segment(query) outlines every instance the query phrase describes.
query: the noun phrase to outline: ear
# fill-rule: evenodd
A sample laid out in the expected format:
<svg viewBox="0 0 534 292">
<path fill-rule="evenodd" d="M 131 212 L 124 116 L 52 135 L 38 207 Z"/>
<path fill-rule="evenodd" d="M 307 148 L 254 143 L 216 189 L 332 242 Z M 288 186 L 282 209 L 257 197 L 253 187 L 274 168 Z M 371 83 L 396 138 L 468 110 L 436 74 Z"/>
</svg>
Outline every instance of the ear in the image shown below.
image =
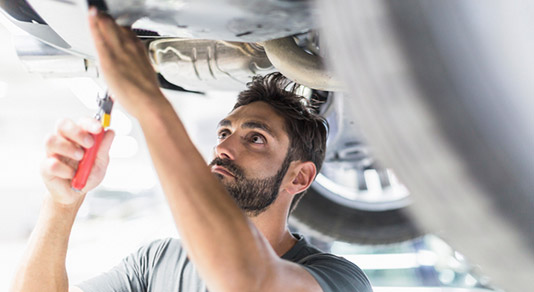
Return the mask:
<svg viewBox="0 0 534 292">
<path fill-rule="evenodd" d="M 316 168 L 314 163 L 310 161 L 304 162 L 298 162 L 295 169 L 296 175 L 290 183 L 286 189 L 291 195 L 297 194 L 305 190 L 310 186 L 314 179 L 316 174 Z"/>
</svg>

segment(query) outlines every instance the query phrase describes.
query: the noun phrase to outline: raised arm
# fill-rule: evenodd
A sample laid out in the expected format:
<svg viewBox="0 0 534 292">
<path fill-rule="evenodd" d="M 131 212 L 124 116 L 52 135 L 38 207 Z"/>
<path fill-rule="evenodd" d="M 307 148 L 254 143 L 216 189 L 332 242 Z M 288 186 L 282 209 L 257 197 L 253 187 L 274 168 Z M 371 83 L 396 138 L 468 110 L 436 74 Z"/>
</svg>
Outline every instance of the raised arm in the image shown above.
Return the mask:
<svg viewBox="0 0 534 292">
<path fill-rule="evenodd" d="M 147 57 L 146 50 L 129 29 L 118 27 L 111 18 L 92 10 L 90 14 L 90 26 L 98 53 L 103 74 L 114 97 L 124 106 L 127 111 L 138 119 L 142 128 L 157 172 L 183 243 L 191 259 L 211 291 L 320 291 L 320 287 L 311 275 L 301 266 L 280 259 L 265 239 L 227 193 L 223 186 L 210 171 L 205 162 L 191 141 L 182 123 L 170 104 L 161 93 L 152 67 Z"/>
<path fill-rule="evenodd" d="M 102 130 L 98 121 L 91 119 L 86 119 L 77 124 L 69 120 L 59 122 L 57 132 L 49 137 L 46 143 L 46 158 L 42 165 L 41 171 L 44 182 L 49 192 L 45 199 L 35 228 L 31 236 L 21 264 L 16 274 L 11 290 L 28 292 L 37 291 L 68 291 L 69 284 L 65 264 L 69 238 L 74 220 L 87 192 L 100 183 L 103 178 L 108 162 L 108 152 L 114 135 L 113 131 L 108 131 L 105 135 L 93 169 L 86 186 L 81 192 L 72 191 L 69 183 L 74 176 L 76 166 L 83 155 L 83 147 L 92 147 L 93 141 L 89 132 L 96 134 Z"/>
</svg>

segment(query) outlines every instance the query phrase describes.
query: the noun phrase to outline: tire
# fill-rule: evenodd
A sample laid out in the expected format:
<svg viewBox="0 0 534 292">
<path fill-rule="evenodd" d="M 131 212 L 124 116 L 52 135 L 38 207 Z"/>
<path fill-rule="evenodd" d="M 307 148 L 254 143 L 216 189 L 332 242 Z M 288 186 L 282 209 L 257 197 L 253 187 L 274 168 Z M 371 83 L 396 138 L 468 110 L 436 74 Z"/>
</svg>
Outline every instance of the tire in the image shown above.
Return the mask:
<svg viewBox="0 0 534 292">
<path fill-rule="evenodd" d="M 313 234 L 318 237 L 329 240 L 333 239 L 351 243 L 364 244 L 384 244 L 400 242 L 417 237 L 422 235 L 419 229 L 414 225 L 412 220 L 406 213 L 406 209 L 401 209 L 385 211 L 366 211 L 348 207 L 337 203 L 321 194 L 316 188 L 311 187 L 302 199 L 290 218 L 291 225 L 308 234 Z"/>
<path fill-rule="evenodd" d="M 361 127 L 364 137 L 383 164 L 393 169 L 410 191 L 414 201 L 409 214 L 426 230 L 436 233 L 476 264 L 499 286 L 510 291 L 527 291 L 531 287 L 529 280 L 534 271 L 534 158 L 532 151 L 534 147 L 534 48 L 530 22 L 533 10 L 529 1 L 493 2 L 451 0 L 447 1 L 323 0 L 318 2 L 324 29 L 323 34 L 333 66 L 348 87 L 351 102 L 357 110 L 355 119 Z"/>
<path fill-rule="evenodd" d="M 354 120 L 355 109 L 351 107 L 343 93 L 337 92 L 322 92 L 316 91 L 312 99 L 319 115 L 324 116 L 330 126 L 324 162 L 319 174 L 290 217 L 292 227 L 328 241 L 339 240 L 351 243 L 375 245 L 402 242 L 422 235 L 421 229 L 417 227 L 408 215 L 405 207 L 411 204 L 410 195 L 391 170 L 384 168 L 374 158 L 372 152 L 362 139 L 359 127 Z"/>
</svg>

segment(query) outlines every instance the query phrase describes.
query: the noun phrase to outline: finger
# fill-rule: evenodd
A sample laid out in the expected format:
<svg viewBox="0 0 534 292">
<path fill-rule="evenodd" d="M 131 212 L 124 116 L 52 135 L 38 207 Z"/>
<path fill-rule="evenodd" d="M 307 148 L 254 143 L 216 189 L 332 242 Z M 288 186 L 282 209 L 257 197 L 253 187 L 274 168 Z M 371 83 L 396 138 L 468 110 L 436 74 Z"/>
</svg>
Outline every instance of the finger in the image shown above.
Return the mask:
<svg viewBox="0 0 534 292">
<path fill-rule="evenodd" d="M 98 23 L 98 11 L 96 7 L 90 7 L 89 12 L 89 26 L 91 35 L 95 45 L 95 47 L 99 56 L 105 55 L 109 52 L 105 49 L 106 45 L 104 41 L 103 34 L 100 30 Z"/>
<path fill-rule="evenodd" d="M 146 50 L 144 44 L 140 40 L 135 33 L 128 28 L 120 27 L 121 35 L 122 39 L 121 40 L 121 45 L 122 45 L 121 49 L 123 50 L 123 54 L 139 57 L 143 56 L 142 57 L 146 56 Z"/>
<path fill-rule="evenodd" d="M 68 119 L 66 119 L 59 122 L 57 126 L 57 130 L 59 134 L 69 140 L 78 144 L 85 148 L 90 148 L 94 143 L 94 139 L 87 130 L 84 129 L 80 126 Z"/>
<path fill-rule="evenodd" d="M 112 142 L 115 136 L 115 132 L 111 130 L 109 130 L 104 133 L 104 136 L 99 149 L 98 150 L 97 156 L 95 162 L 95 167 L 99 168 L 105 171 L 109 162 L 109 151 L 111 147 Z"/>
<path fill-rule="evenodd" d="M 95 7 L 91 7 L 89 11 L 89 26 L 91 35 L 93 40 L 97 55 L 98 62 L 104 71 L 105 72 L 105 68 L 107 68 L 115 57 L 113 52 L 115 51 L 109 48 L 112 48 L 114 44 L 116 46 L 117 44 L 110 43 L 109 36 L 108 38 L 107 34 L 111 33 L 101 28 L 100 24 L 99 12 Z"/>
<path fill-rule="evenodd" d="M 120 26 L 116 24 L 115 20 L 105 13 L 100 12 L 93 16 L 96 18 L 96 23 L 101 33 L 101 37 L 110 45 L 116 48 L 121 47 L 124 39 Z"/>
<path fill-rule="evenodd" d="M 132 28 L 131 26 L 119 26 L 119 28 L 124 39 L 124 41 L 129 41 L 137 46 L 139 46 L 139 45 L 144 48 L 146 47 L 137 34 Z"/>
<path fill-rule="evenodd" d="M 97 157 L 101 157 L 103 155 L 108 155 L 113 141 L 115 136 L 115 132 L 112 130 L 107 130 L 101 143 L 101 145 L 97 154 Z"/>
<path fill-rule="evenodd" d="M 63 156 L 77 161 L 81 160 L 83 158 L 84 150 L 78 145 L 68 140 L 61 136 L 55 135 L 51 135 L 46 141 L 46 156 L 51 157 L 57 155 Z"/>
<path fill-rule="evenodd" d="M 100 121 L 95 118 L 85 117 L 83 117 L 78 119 L 77 124 L 78 125 L 84 129 L 84 130 L 93 134 L 97 134 L 101 132 L 102 130 L 102 126 L 101 121 Z"/>
<path fill-rule="evenodd" d="M 136 34 L 132 31 L 131 27 L 127 26 L 119 26 L 119 28 L 122 33 L 121 33 L 122 35 L 131 39 L 137 39 L 137 38 Z"/>
<path fill-rule="evenodd" d="M 58 159 L 72 168 L 76 170 L 80 161 L 78 160 L 74 160 L 70 158 L 63 156 L 58 155 L 54 155 L 54 157 Z"/>
<path fill-rule="evenodd" d="M 53 177 L 58 177 L 64 179 L 73 179 L 75 172 L 74 168 L 73 168 L 55 157 L 48 157 L 43 163 L 42 168 L 42 172 L 44 176 L 52 178 Z"/>
</svg>

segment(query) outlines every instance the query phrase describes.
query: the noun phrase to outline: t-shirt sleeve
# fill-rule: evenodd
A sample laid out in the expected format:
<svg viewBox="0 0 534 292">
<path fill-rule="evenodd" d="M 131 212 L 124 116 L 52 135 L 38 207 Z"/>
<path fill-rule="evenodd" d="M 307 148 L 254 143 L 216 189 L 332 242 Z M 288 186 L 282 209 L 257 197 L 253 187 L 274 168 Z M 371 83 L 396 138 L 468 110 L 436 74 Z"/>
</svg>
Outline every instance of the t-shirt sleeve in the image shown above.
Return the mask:
<svg viewBox="0 0 534 292">
<path fill-rule="evenodd" d="M 140 248 L 140 249 L 126 257 L 117 265 L 110 270 L 95 277 L 75 285 L 85 292 L 123 292 L 146 291 L 149 274 L 151 269 L 154 265 L 154 259 L 158 257 L 156 254 L 160 249 L 163 240 L 158 240 Z"/>
<path fill-rule="evenodd" d="M 323 253 L 311 255 L 302 260 L 301 263 L 306 270 L 313 276 L 322 288 L 324 292 L 372 292 L 372 287 L 367 277 L 361 269 L 351 262 L 343 258 L 330 254 L 325 254 Z"/>
</svg>

